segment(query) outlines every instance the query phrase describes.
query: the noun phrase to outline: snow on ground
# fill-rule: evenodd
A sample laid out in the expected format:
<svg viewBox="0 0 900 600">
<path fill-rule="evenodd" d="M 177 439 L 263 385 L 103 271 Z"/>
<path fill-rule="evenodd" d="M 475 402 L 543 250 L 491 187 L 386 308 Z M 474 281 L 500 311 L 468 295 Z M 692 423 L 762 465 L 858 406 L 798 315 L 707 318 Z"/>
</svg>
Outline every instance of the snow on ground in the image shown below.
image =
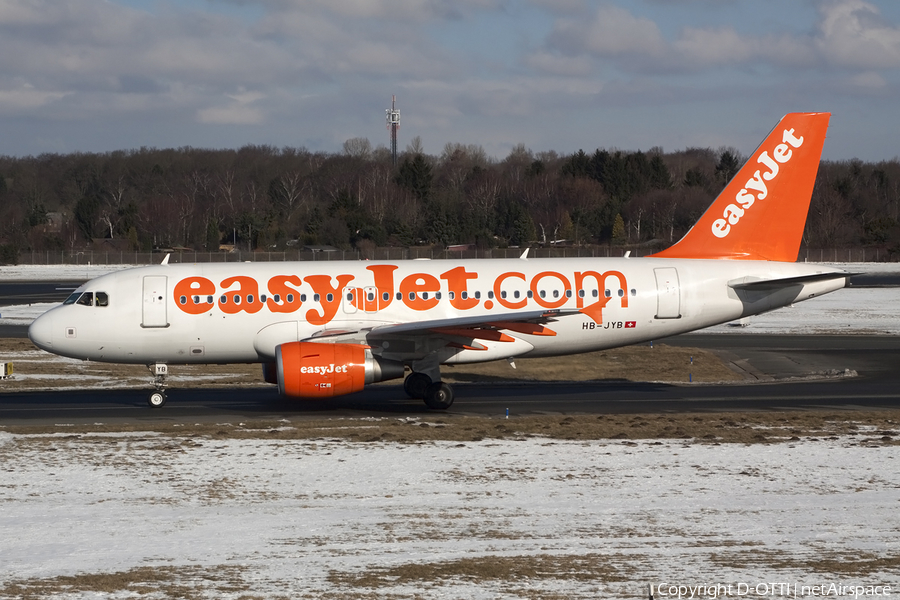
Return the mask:
<svg viewBox="0 0 900 600">
<path fill-rule="evenodd" d="M 703 333 L 732 334 L 759 333 L 810 334 L 854 334 L 858 333 L 900 335 L 900 288 L 854 288 L 850 287 L 766 313 L 750 317 L 739 323 L 724 324 L 706 329 Z"/>
<path fill-rule="evenodd" d="M 86 281 L 113 272 L 133 267 L 136 265 L 12 265 L 10 266 L 0 266 L 0 281 Z"/>
<path fill-rule="evenodd" d="M 536 439 L 401 444 L 328 440 L 223 440 L 143 434 L 24 436 L 0 432 L 0 598 L 11 582 L 69 575 L 123 572 L 144 567 L 160 570 L 184 567 L 228 575 L 228 585 L 206 580 L 204 598 L 369 598 L 647 598 L 647 586 L 731 584 L 750 586 L 741 597 L 778 598 L 788 595 L 759 585 L 782 581 L 802 585 L 890 585 L 900 593 L 900 573 L 895 562 L 878 562 L 900 554 L 897 472 L 900 465 L 900 446 L 869 446 L 855 436 L 764 445 L 600 441 L 576 442 Z M 95 593 L 76 590 L 63 598 L 134 598 L 135 591 Z"/>
</svg>

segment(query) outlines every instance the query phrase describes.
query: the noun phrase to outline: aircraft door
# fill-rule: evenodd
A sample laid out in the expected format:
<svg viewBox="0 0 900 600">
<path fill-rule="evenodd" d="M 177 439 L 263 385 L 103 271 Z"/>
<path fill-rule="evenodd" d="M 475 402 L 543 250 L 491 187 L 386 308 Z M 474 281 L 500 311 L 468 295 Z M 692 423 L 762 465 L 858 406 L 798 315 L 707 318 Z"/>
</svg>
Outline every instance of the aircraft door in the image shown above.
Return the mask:
<svg viewBox="0 0 900 600">
<path fill-rule="evenodd" d="M 145 276 L 143 279 L 143 298 L 142 327 L 148 328 L 157 327 L 168 327 L 166 301 L 167 293 L 167 276 Z"/>
<path fill-rule="evenodd" d="M 660 319 L 667 319 L 680 318 L 680 292 L 679 281 L 677 271 L 674 267 L 654 268 L 657 285 L 657 290 L 658 308 L 655 318 Z"/>
</svg>

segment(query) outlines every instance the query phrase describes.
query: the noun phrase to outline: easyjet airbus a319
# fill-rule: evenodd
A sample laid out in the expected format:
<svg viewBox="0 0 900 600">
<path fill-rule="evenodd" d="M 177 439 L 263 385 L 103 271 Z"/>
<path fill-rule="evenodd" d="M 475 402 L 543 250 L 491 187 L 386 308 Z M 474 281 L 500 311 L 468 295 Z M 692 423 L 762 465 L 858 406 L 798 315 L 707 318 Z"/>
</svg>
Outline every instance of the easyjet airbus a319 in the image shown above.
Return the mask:
<svg viewBox="0 0 900 600">
<path fill-rule="evenodd" d="M 94 361 L 149 365 L 156 381 L 148 403 L 163 406 L 169 365 L 197 363 L 261 363 L 266 382 L 277 383 L 280 393 L 303 399 L 321 399 L 360 391 L 369 383 L 405 377 L 404 391 L 435 409 L 447 409 L 455 399 L 451 387 L 441 380 L 441 365 L 581 353 L 658 339 L 754 315 L 840 289 L 846 284 L 847 272 L 796 261 L 830 115 L 826 113 L 792 113 L 784 117 L 686 236 L 668 249 L 646 258 L 509 259 L 457 261 L 223 263 L 219 264 L 164 264 L 130 269 L 99 277 L 78 288 L 64 303 L 33 321 L 28 336 L 38 347 L 60 355 Z"/>
</svg>

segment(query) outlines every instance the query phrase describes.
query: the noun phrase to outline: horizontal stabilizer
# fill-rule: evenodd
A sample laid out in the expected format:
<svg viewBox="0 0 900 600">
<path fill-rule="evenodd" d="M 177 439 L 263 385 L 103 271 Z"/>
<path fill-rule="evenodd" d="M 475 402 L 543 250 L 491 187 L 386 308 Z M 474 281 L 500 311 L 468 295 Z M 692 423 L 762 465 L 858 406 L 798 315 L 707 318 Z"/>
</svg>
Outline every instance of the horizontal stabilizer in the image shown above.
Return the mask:
<svg viewBox="0 0 900 600">
<path fill-rule="evenodd" d="M 826 272 L 792 277 L 771 279 L 762 279 L 747 277 L 734 280 L 728 282 L 728 286 L 734 289 L 755 290 L 765 290 L 780 289 L 795 285 L 802 285 L 808 283 L 841 279 L 843 278 L 848 279 L 856 273 L 838 272 Z"/>
</svg>

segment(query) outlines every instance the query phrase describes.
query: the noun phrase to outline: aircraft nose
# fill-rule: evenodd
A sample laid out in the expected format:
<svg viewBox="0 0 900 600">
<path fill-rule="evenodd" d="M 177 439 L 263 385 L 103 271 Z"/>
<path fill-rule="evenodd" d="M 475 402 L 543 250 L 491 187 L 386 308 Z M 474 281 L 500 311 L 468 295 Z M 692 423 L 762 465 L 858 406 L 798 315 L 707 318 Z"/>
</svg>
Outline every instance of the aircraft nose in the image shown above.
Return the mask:
<svg viewBox="0 0 900 600">
<path fill-rule="evenodd" d="M 29 339 L 37 346 L 42 349 L 52 351 L 53 344 L 52 343 L 53 319 L 52 315 L 45 314 L 40 316 L 29 326 L 28 333 Z"/>
</svg>

